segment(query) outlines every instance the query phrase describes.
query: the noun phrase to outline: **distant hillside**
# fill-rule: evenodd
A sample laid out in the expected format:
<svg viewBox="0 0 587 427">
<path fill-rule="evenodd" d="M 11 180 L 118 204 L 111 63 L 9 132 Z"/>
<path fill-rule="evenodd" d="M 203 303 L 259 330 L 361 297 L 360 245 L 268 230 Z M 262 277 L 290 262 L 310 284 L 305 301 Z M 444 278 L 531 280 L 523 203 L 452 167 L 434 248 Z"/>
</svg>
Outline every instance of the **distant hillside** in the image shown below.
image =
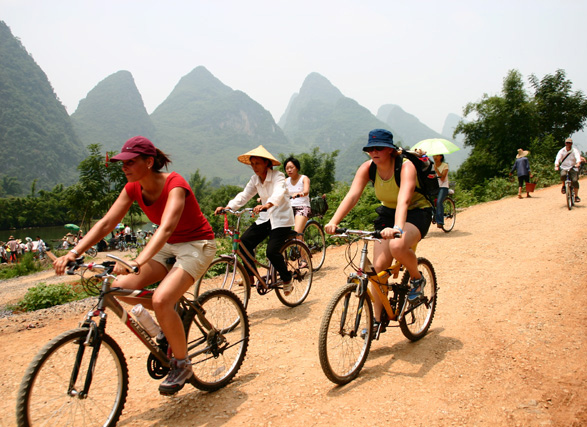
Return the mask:
<svg viewBox="0 0 587 427">
<path fill-rule="evenodd" d="M 86 146 L 90 144 L 101 144 L 104 150 L 119 150 L 125 141 L 131 137 L 141 135 L 150 138 L 155 137 L 155 129 L 147 112 L 140 94 L 129 71 L 119 71 L 98 83 L 79 103 L 77 110 L 71 116 L 72 122 L 77 135 Z"/>
<path fill-rule="evenodd" d="M 37 189 L 51 189 L 58 183 L 72 184 L 78 176 L 76 167 L 86 154 L 84 147 L 74 133 L 70 119 L 65 108 L 57 98 L 45 74 L 17 38 L 13 36 L 9 28 L 4 22 L 0 20 L 0 109 L 0 175 L 17 180 L 20 185 L 21 194 L 29 194 L 32 181 L 37 179 Z"/>
<path fill-rule="evenodd" d="M 172 156 L 173 169 L 183 174 L 186 178 L 198 169 L 207 178 L 220 177 L 227 184 L 244 184 L 251 175 L 251 169 L 235 160 L 239 155 L 262 144 L 274 155 L 291 151 L 291 147 L 281 129 L 274 121 L 270 113 L 243 92 L 234 90 L 222 83 L 205 68 L 200 66 L 182 78 L 168 97 L 150 116 L 156 128 L 155 144 Z"/>
<path fill-rule="evenodd" d="M 442 138 L 443 136 L 439 134 L 424 124 L 415 116 L 406 112 L 399 106 L 391 104 L 387 104 L 380 107 L 377 114 L 377 118 L 395 130 L 394 135 L 394 139 L 403 147 L 411 147 L 421 140 L 433 138 Z"/>
<path fill-rule="evenodd" d="M 289 140 L 296 146 L 307 150 L 313 147 L 319 147 L 322 152 L 340 151 L 337 161 L 336 180 L 350 181 L 359 164 L 364 160 L 361 150 L 370 130 L 387 126 L 354 100 L 346 97 L 324 77 L 317 73 L 311 73 L 306 77 L 298 94 L 292 97 L 284 115 L 279 122 Z"/>
</svg>

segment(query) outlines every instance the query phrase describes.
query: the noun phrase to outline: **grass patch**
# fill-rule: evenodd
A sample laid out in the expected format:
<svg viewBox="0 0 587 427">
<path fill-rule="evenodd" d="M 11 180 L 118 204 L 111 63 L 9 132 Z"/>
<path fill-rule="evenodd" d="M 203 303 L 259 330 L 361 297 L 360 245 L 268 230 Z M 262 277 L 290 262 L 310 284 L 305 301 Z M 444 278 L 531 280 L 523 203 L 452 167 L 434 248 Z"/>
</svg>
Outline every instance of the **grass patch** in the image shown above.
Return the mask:
<svg viewBox="0 0 587 427">
<path fill-rule="evenodd" d="M 44 283 L 43 283 L 29 289 L 23 298 L 16 304 L 6 307 L 14 312 L 29 312 L 52 307 L 87 298 L 89 295 L 79 283 L 67 284 L 64 283 L 52 285 L 48 285 Z"/>
</svg>

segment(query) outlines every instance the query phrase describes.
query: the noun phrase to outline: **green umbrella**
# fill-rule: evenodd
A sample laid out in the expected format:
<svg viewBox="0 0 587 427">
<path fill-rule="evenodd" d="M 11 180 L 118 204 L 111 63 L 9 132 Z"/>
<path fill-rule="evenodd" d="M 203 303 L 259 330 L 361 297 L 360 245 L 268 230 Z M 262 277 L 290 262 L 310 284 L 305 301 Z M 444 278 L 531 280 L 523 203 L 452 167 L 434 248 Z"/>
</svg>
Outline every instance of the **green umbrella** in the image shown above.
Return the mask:
<svg viewBox="0 0 587 427">
<path fill-rule="evenodd" d="M 426 139 L 419 142 L 412 147 L 411 146 L 411 150 L 419 149 L 425 151 L 428 156 L 431 156 L 443 154 L 449 154 L 460 150 L 460 148 L 452 142 L 445 139 L 434 138 L 432 139 Z"/>
<path fill-rule="evenodd" d="M 79 231 L 80 227 L 75 224 L 66 224 L 64 227 L 68 230 L 76 232 Z"/>
</svg>

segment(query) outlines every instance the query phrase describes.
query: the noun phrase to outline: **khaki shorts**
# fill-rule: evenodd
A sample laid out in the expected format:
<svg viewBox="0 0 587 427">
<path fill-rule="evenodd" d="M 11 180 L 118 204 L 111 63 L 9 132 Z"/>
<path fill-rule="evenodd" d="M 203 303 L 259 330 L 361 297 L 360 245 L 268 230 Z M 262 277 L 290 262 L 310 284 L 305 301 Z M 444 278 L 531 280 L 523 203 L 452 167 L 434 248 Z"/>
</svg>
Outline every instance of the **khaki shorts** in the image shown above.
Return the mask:
<svg viewBox="0 0 587 427">
<path fill-rule="evenodd" d="M 197 241 L 185 242 L 172 244 L 166 243 L 163 247 L 152 259 L 163 265 L 169 271 L 174 267 L 182 269 L 192 276 L 196 280 L 204 274 L 215 256 L 216 252 L 216 244 L 214 240 L 199 240 Z M 175 262 L 170 264 L 169 260 L 175 258 Z"/>
</svg>

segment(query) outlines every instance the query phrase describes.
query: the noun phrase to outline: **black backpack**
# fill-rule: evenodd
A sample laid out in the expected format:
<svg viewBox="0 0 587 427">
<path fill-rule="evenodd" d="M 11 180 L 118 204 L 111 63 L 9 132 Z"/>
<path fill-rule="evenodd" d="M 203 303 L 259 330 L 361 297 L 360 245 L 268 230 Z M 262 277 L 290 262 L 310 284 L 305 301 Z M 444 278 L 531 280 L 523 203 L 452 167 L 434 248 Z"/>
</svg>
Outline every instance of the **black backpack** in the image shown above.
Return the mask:
<svg viewBox="0 0 587 427">
<path fill-rule="evenodd" d="M 414 164 L 417 173 L 418 185 L 415 190 L 417 192 L 423 195 L 434 209 L 435 207 L 435 199 L 437 198 L 439 191 L 439 187 L 437 175 L 434 169 L 433 164 L 430 160 L 423 161 L 416 153 L 405 150 L 403 150 L 400 155 L 396 157 L 394 173 L 395 180 L 398 187 L 400 186 L 401 168 L 403 164 L 403 159 L 406 158 Z M 374 185 L 377 167 L 375 163 L 371 162 L 369 169 L 369 179 Z"/>
</svg>

